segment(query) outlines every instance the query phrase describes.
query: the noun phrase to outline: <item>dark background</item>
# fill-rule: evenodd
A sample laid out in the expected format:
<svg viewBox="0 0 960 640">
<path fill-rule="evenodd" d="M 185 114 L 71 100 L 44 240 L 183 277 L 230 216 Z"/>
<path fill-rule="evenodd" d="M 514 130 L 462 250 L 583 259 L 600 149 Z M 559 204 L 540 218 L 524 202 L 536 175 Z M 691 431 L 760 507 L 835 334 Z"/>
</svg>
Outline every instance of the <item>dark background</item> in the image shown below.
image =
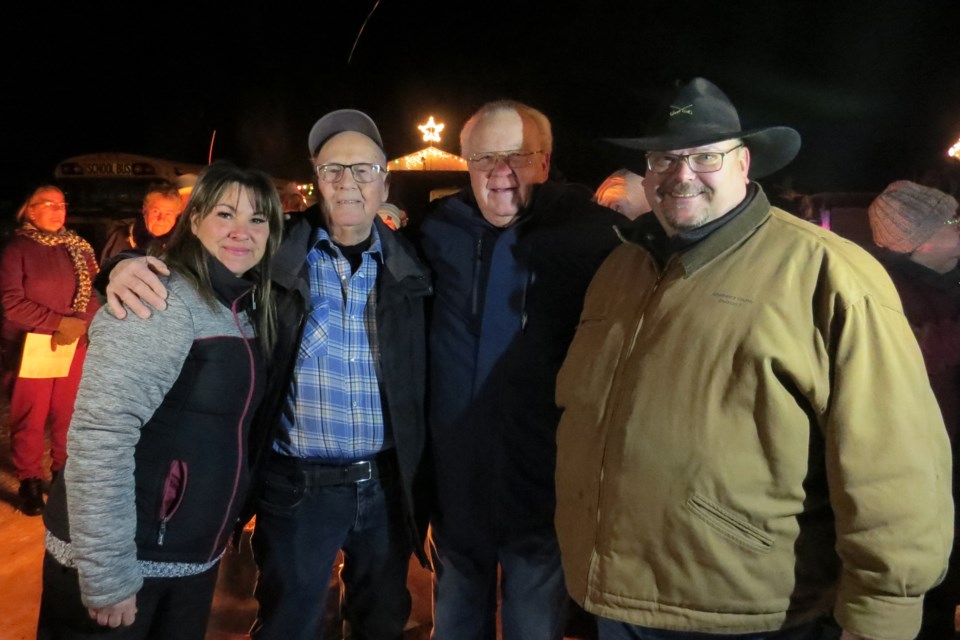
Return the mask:
<svg viewBox="0 0 960 640">
<path fill-rule="evenodd" d="M 762 182 L 803 192 L 879 190 L 893 179 L 915 178 L 934 167 L 960 165 L 944 153 L 960 135 L 960 54 L 957 49 L 960 8 L 956 1 L 866 2 L 779 0 L 635 2 L 467 2 L 342 0 L 307 3 L 223 3 L 216 6 L 181 1 L 177 3 L 9 3 L 0 14 L 0 50 L 5 90 L 0 121 L 0 215 L 11 216 L 28 186 L 50 178 L 55 164 L 69 156 L 104 151 L 129 152 L 187 162 L 205 163 L 212 133 L 216 131 L 213 156 L 259 167 L 281 178 L 309 180 L 305 138 L 315 118 L 334 108 L 353 107 L 366 111 L 379 123 L 390 158 L 425 147 L 416 126 L 430 115 L 447 124 L 441 148 L 458 152 L 457 132 L 470 113 L 487 100 L 508 97 L 531 103 L 552 118 L 555 134 L 554 168 L 562 177 L 594 187 L 615 166 L 594 144 L 597 137 L 639 137 L 651 110 L 674 80 L 703 75 L 718 84 L 738 106 L 744 127 L 784 124 L 800 130 L 805 144 L 794 164 Z"/>
</svg>

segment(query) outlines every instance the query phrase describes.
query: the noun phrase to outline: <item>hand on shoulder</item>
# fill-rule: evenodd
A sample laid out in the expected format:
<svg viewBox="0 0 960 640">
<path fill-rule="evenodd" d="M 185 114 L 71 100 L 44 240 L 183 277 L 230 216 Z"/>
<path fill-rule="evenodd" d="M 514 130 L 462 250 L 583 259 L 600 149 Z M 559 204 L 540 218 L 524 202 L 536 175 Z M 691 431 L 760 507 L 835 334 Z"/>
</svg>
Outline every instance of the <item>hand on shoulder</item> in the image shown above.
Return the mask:
<svg viewBox="0 0 960 640">
<path fill-rule="evenodd" d="M 125 306 L 140 318 L 147 319 L 151 314 L 150 307 L 162 312 L 166 307 L 167 291 L 157 274 L 170 275 L 168 267 L 158 258 L 147 256 L 123 260 L 116 265 L 110 274 L 109 283 L 106 289 L 106 299 L 111 312 L 117 319 L 123 319 L 127 316 Z"/>
</svg>

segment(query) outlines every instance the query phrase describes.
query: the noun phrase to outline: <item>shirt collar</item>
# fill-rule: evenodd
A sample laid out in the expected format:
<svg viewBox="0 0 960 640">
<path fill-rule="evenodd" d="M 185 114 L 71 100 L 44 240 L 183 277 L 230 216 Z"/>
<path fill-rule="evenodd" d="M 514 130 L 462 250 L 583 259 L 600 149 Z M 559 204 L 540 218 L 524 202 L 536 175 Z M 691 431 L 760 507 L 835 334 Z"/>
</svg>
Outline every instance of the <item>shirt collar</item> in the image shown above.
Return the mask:
<svg viewBox="0 0 960 640">
<path fill-rule="evenodd" d="M 319 247 L 331 255 L 341 257 L 342 255 L 339 249 L 330 236 L 326 228 L 321 225 L 315 228 L 311 242 L 311 247 Z M 371 232 L 372 240 L 369 246 L 363 253 L 365 254 L 369 253 L 378 258 L 382 261 L 382 246 L 379 232 L 375 224 L 371 228 Z"/>
</svg>

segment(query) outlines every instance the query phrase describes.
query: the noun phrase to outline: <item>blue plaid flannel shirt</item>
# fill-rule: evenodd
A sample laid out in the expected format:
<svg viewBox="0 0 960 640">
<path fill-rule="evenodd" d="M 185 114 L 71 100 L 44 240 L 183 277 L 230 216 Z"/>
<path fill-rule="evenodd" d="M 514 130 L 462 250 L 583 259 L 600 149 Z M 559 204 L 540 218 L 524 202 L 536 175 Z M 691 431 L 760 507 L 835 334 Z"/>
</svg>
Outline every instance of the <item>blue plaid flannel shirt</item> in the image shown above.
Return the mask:
<svg viewBox="0 0 960 640">
<path fill-rule="evenodd" d="M 370 457 L 384 447 L 384 426 L 380 392 L 375 366 L 379 358 L 375 316 L 377 271 L 382 261 L 381 246 L 378 232 L 374 226 L 372 244 L 362 255 L 362 262 L 356 273 L 351 273 L 351 266 L 331 240 L 325 229 L 317 228 L 314 245 L 307 256 L 311 302 L 285 411 L 282 418 L 282 431 L 274 449 L 285 455 L 304 458 L 320 458 L 347 461 Z"/>
</svg>

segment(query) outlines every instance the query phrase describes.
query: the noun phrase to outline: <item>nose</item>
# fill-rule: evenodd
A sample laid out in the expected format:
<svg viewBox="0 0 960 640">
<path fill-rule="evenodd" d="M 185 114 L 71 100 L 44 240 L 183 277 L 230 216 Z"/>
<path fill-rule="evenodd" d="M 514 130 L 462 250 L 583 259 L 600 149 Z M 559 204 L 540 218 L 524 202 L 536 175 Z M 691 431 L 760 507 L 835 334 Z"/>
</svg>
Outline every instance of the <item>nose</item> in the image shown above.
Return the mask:
<svg viewBox="0 0 960 640">
<path fill-rule="evenodd" d="M 687 181 L 696 179 L 697 175 L 691 168 L 690 166 L 688 157 L 683 157 L 677 164 L 673 174 L 676 179 L 683 181 Z"/>
<path fill-rule="evenodd" d="M 235 220 L 229 231 L 229 237 L 236 239 L 242 239 L 250 237 L 250 230 L 252 223 L 248 221 Z"/>
<path fill-rule="evenodd" d="M 496 161 L 494 166 L 491 170 L 491 174 L 501 174 L 499 175 L 509 174 L 513 172 L 513 170 L 507 162 L 507 158 L 504 154 L 496 157 Z"/>
<path fill-rule="evenodd" d="M 336 183 L 337 189 L 350 188 L 359 188 L 359 184 L 354 178 L 352 169 L 345 168 L 340 180 Z"/>
</svg>

